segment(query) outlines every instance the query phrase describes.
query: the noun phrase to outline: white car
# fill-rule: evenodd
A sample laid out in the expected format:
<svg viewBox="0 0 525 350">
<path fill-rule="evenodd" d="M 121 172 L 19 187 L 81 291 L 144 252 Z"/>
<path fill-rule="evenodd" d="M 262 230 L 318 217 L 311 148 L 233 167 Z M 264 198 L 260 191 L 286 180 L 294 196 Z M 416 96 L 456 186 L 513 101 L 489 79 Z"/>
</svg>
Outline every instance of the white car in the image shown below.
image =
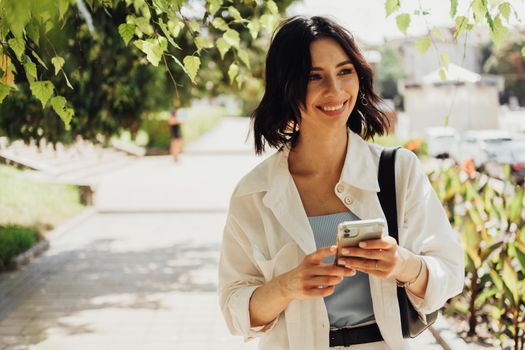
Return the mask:
<svg viewBox="0 0 525 350">
<path fill-rule="evenodd" d="M 453 159 L 460 164 L 471 158 L 476 168 L 481 168 L 484 164 L 489 162 L 501 164 L 512 162 L 511 148 L 516 141 L 514 136 L 510 133 L 506 131 L 497 129 L 498 130 L 473 130 L 465 132 L 461 140 L 451 153 Z"/>
<path fill-rule="evenodd" d="M 429 155 L 438 158 L 448 158 L 451 152 L 457 145 L 460 140 L 459 134 L 454 128 L 450 127 L 431 127 L 425 129 L 425 138 L 427 142 Z"/>
</svg>

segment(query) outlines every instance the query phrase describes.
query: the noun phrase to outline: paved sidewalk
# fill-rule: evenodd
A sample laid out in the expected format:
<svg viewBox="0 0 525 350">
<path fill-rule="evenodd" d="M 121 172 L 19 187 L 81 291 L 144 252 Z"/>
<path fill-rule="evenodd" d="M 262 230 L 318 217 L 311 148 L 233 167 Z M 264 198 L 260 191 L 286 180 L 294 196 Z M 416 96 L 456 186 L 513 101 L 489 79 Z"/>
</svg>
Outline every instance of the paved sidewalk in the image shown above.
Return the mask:
<svg viewBox="0 0 525 350">
<path fill-rule="evenodd" d="M 212 349 L 216 350 L 255 349 L 258 342 L 243 343 L 242 339 L 229 335 L 219 310 L 216 294 L 219 248 L 229 196 L 240 176 L 261 160 L 250 153 L 251 145 L 244 145 L 248 120 L 226 119 L 218 128 L 188 148 L 180 163 L 175 164 L 169 157 L 155 157 L 141 160 L 122 171 L 103 178 L 97 191 L 96 206 L 99 211 L 65 233 L 53 239 L 51 249 L 22 270 L 0 275 L 0 350 L 26 349 L 57 350 Z M 419 338 L 415 349 L 441 350 L 428 332 Z"/>
</svg>

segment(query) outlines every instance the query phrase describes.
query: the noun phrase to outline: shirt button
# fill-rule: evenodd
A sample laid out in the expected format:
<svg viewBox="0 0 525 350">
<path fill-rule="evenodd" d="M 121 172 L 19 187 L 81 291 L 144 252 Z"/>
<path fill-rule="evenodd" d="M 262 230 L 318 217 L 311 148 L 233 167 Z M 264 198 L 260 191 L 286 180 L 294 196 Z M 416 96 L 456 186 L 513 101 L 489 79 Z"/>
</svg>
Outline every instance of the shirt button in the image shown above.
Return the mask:
<svg viewBox="0 0 525 350">
<path fill-rule="evenodd" d="M 345 204 L 349 205 L 353 203 L 353 199 L 349 196 L 346 196 L 344 200 Z"/>
<path fill-rule="evenodd" d="M 339 193 L 342 193 L 344 190 L 344 185 L 340 183 L 338 183 L 336 187 L 336 191 Z"/>
</svg>

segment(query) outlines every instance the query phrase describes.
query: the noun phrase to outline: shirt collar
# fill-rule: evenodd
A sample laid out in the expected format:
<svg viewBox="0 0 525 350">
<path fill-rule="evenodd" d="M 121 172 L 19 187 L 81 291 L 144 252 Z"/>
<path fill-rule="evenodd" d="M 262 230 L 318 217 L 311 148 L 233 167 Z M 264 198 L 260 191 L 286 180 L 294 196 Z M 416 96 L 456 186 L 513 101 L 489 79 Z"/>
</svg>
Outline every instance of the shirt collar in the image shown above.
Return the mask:
<svg viewBox="0 0 525 350">
<path fill-rule="evenodd" d="M 292 180 L 288 165 L 288 158 L 290 150 L 290 146 L 286 146 L 260 164 L 254 169 L 252 174 L 249 174 L 242 180 L 237 189 L 236 196 L 240 196 L 252 193 L 261 192 L 268 192 L 266 200 L 272 203 Z M 340 177 L 340 181 L 357 188 L 369 191 L 379 192 L 379 186 L 377 178 L 377 172 L 378 168 L 369 145 L 358 135 L 348 128 L 349 141 L 348 139 L 346 157 Z"/>
</svg>

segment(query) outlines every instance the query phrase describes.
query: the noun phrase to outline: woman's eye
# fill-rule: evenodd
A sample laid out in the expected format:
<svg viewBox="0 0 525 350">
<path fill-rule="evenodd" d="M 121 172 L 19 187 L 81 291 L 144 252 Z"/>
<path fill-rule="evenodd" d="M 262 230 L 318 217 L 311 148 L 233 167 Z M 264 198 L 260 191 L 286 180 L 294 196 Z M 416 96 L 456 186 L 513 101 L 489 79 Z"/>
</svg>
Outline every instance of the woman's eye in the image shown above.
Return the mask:
<svg viewBox="0 0 525 350">
<path fill-rule="evenodd" d="M 317 80 L 321 78 L 319 74 L 311 74 L 310 76 L 309 74 L 308 81 L 310 81 Z"/>
<path fill-rule="evenodd" d="M 340 74 L 343 75 L 351 74 L 353 72 L 352 69 L 344 69 L 340 71 Z"/>
</svg>

